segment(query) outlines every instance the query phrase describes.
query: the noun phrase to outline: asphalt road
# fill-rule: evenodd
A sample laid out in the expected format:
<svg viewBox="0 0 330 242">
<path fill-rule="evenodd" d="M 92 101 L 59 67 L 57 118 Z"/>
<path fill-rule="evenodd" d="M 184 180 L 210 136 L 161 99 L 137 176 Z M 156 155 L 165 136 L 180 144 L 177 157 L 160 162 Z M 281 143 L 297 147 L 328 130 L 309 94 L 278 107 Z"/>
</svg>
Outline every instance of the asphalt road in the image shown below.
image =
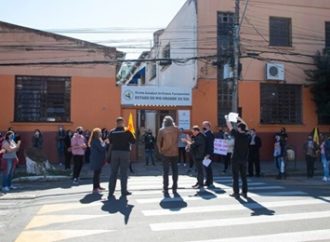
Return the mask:
<svg viewBox="0 0 330 242">
<path fill-rule="evenodd" d="M 0 242 L 15 242 L 29 241 L 38 242 L 59 241 L 63 242 L 104 241 L 237 241 L 330 241 L 330 183 L 324 183 L 320 181 L 320 176 L 309 180 L 302 176 L 290 177 L 286 180 L 277 180 L 272 177 L 249 178 L 249 198 L 236 200 L 228 195 L 232 192 L 230 176 L 215 176 L 215 189 L 196 190 L 191 188 L 196 178 L 180 173 L 178 194 L 170 193 L 168 197 L 162 194 L 162 178 L 158 172 L 143 175 L 142 169 L 150 169 L 141 167 L 136 174 L 130 177 L 128 187 L 133 194 L 126 198 L 120 197 L 120 190 L 116 191 L 116 198 L 108 201 L 106 192 L 99 195 L 91 194 L 91 179 L 84 179 L 79 186 L 71 186 L 71 180 L 53 182 L 27 183 L 21 184 L 21 189 L 0 197 Z M 103 182 L 102 186 L 107 187 L 107 183 Z"/>
</svg>

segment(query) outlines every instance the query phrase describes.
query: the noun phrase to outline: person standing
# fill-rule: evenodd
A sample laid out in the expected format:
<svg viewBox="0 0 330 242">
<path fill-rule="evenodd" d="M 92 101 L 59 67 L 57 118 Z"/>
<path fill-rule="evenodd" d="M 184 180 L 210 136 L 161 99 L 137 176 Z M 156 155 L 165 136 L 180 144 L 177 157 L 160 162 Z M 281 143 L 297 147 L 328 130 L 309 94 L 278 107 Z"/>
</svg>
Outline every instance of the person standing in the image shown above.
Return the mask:
<svg viewBox="0 0 330 242">
<path fill-rule="evenodd" d="M 157 146 L 162 159 L 163 167 L 163 191 L 165 194 L 168 193 L 169 177 L 169 168 L 171 165 L 172 171 L 172 177 L 173 183 L 172 187 L 173 193 L 176 193 L 178 186 L 178 167 L 177 163 L 178 157 L 178 145 L 179 129 L 175 125 L 172 116 L 165 116 L 163 120 L 162 127 L 158 132 L 157 141 Z"/>
<path fill-rule="evenodd" d="M 66 131 L 64 142 L 64 148 L 65 166 L 65 170 L 70 170 L 71 168 L 72 151 L 71 146 L 72 131 L 70 129 Z"/>
<path fill-rule="evenodd" d="M 64 163 L 65 157 L 65 149 L 64 151 L 65 143 L 65 135 L 66 137 L 65 131 L 62 126 L 60 126 L 57 132 L 56 137 L 56 145 L 58 161 L 60 165 Z"/>
<path fill-rule="evenodd" d="M 211 130 L 211 125 L 209 121 L 204 121 L 202 124 L 203 130 L 206 140 L 205 155 L 205 159 L 209 159 L 212 161 L 213 161 L 214 148 L 214 136 Z M 206 181 L 204 185 L 210 188 L 212 188 L 214 187 L 213 183 L 213 179 L 212 162 L 211 163 L 206 167 L 205 165 L 206 177 Z"/>
<path fill-rule="evenodd" d="M 120 168 L 121 192 L 122 196 L 132 195 L 127 189 L 127 177 L 128 179 L 127 171 L 129 167 L 131 145 L 135 143 L 136 140 L 133 134 L 129 130 L 124 127 L 124 120 L 121 116 L 116 119 L 116 128 L 112 129 L 109 134 L 109 140 L 111 147 L 111 164 L 110 162 L 111 169 L 109 181 L 109 190 L 108 199 L 110 199 L 114 196 L 114 192 L 116 187 L 117 175 Z"/>
<path fill-rule="evenodd" d="M 228 168 L 231 163 L 232 156 L 234 148 L 234 143 L 235 143 L 234 139 L 231 135 L 226 132 L 224 134 L 224 139 L 228 147 L 226 156 L 224 156 L 224 168 L 223 172 L 224 174 L 226 173 Z"/>
<path fill-rule="evenodd" d="M 276 166 L 278 170 L 278 174 L 277 179 L 279 179 L 286 178 L 285 173 L 286 166 L 285 165 L 284 154 L 285 148 L 283 139 L 281 139 L 281 137 L 278 133 L 275 137 L 274 148 L 273 155 L 275 160 Z"/>
<path fill-rule="evenodd" d="M 249 136 L 247 132 L 248 126 L 242 118 L 238 117 L 237 129 L 234 129 L 232 123 L 229 121 L 228 116 L 225 116 L 227 126 L 231 134 L 235 140 L 234 148 L 232 160 L 232 166 L 233 188 L 233 194 L 230 195 L 238 199 L 239 197 L 239 176 L 241 177 L 242 187 L 242 197 L 247 198 L 248 187 L 247 180 L 246 172 L 248 160 L 249 144 Z"/>
<path fill-rule="evenodd" d="M 325 182 L 330 181 L 329 172 L 330 153 L 330 138 L 325 136 L 326 135 L 321 134 L 321 142 L 320 147 L 321 159 L 323 170 L 323 175 L 322 180 Z"/>
<path fill-rule="evenodd" d="M 32 137 L 32 147 L 39 149 L 42 149 L 43 145 L 43 137 L 40 130 L 38 129 L 36 129 Z"/>
<path fill-rule="evenodd" d="M 83 161 L 85 153 L 86 147 L 87 147 L 85 138 L 83 134 L 84 131 L 82 127 L 77 127 L 76 131 L 71 139 L 71 149 L 73 157 L 74 164 L 73 167 L 73 184 L 78 186 L 79 182 L 79 178 L 81 170 L 83 165 Z"/>
<path fill-rule="evenodd" d="M 14 132 L 12 131 L 8 131 L 5 136 L 5 138 L 2 143 L 1 149 L 3 153 L 3 157 L 2 158 L 6 165 L 6 169 L 3 172 L 2 192 L 8 192 L 12 189 L 16 189 L 17 188 L 12 185 L 12 180 L 15 166 L 15 162 L 17 158 L 16 152 L 19 150 L 21 143 L 20 139 L 17 143 L 14 140 Z"/>
<path fill-rule="evenodd" d="M 178 142 L 178 163 L 183 164 L 185 167 L 186 165 L 186 149 L 187 143 L 184 141 L 186 137 L 186 134 L 182 131 L 184 131 L 183 128 L 180 128 L 180 130 Z"/>
<path fill-rule="evenodd" d="M 206 137 L 200 132 L 200 128 L 196 125 L 192 127 L 193 138 L 192 140 L 184 139 L 185 142 L 187 142 L 189 148 L 197 170 L 197 183 L 191 187 L 198 189 L 202 189 L 204 184 L 203 160 L 205 156 L 206 144 Z"/>
<path fill-rule="evenodd" d="M 155 166 L 154 154 L 155 144 L 155 138 L 152 134 L 152 132 L 149 128 L 144 135 L 145 153 L 146 164 L 147 166 L 149 165 L 149 161 L 153 163 L 151 164 Z"/>
<path fill-rule="evenodd" d="M 93 169 L 93 193 L 98 193 L 103 190 L 106 190 L 100 186 L 100 177 L 103 165 L 104 165 L 106 154 L 106 144 L 110 142 L 106 138 L 103 142 L 101 130 L 100 128 L 94 128 L 92 132 L 88 141 L 88 145 L 90 148 L 90 167 L 92 171 Z"/>
<path fill-rule="evenodd" d="M 314 165 L 316 157 L 317 145 L 313 140 L 312 136 L 310 135 L 309 135 L 307 140 L 304 145 L 305 157 L 306 162 L 307 176 L 308 178 L 312 178 L 314 175 Z"/>
<path fill-rule="evenodd" d="M 251 128 L 250 133 L 249 151 L 248 162 L 248 168 L 249 176 L 252 177 L 255 175 L 256 177 L 260 177 L 260 152 L 259 152 L 262 145 L 262 143 L 260 137 L 256 134 L 256 130 Z M 255 170 L 255 174 L 254 172 Z"/>
</svg>

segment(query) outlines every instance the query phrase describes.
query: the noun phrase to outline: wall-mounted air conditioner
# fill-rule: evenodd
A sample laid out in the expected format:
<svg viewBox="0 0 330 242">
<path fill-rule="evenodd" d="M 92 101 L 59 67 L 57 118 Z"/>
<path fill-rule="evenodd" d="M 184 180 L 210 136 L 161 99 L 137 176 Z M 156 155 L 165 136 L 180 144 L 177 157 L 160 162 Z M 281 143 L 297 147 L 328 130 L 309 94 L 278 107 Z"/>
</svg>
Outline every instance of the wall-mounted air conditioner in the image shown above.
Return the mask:
<svg viewBox="0 0 330 242">
<path fill-rule="evenodd" d="M 285 68 L 284 64 L 278 63 L 266 63 L 266 68 L 265 66 L 266 72 L 266 80 L 273 80 L 284 81 L 285 79 Z"/>
</svg>

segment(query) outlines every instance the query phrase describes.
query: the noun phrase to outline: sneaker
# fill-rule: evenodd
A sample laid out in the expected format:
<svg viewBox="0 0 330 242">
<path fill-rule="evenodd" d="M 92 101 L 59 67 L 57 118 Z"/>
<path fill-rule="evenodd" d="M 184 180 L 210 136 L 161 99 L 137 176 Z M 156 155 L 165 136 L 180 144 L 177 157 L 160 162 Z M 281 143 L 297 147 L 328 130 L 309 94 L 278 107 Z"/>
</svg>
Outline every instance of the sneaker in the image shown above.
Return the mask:
<svg viewBox="0 0 330 242">
<path fill-rule="evenodd" d="M 78 185 L 79 183 L 77 178 L 75 178 L 74 177 L 73 182 L 74 185 Z"/>
<path fill-rule="evenodd" d="M 3 187 L 2 190 L 2 192 L 6 192 L 5 193 L 10 191 L 9 187 Z"/>
<path fill-rule="evenodd" d="M 326 182 L 328 181 L 328 178 L 324 176 L 322 179 L 325 183 Z"/>
</svg>

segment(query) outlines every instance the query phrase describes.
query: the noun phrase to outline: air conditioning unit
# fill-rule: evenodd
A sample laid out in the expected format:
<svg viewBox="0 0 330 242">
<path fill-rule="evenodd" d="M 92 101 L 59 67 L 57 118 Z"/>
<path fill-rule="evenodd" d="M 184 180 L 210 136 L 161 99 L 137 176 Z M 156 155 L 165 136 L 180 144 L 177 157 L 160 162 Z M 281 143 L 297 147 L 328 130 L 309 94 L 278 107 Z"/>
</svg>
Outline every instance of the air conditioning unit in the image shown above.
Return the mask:
<svg viewBox="0 0 330 242">
<path fill-rule="evenodd" d="M 281 81 L 285 80 L 285 68 L 284 64 L 278 63 L 267 63 L 266 66 L 266 80 L 276 80 Z"/>
</svg>

